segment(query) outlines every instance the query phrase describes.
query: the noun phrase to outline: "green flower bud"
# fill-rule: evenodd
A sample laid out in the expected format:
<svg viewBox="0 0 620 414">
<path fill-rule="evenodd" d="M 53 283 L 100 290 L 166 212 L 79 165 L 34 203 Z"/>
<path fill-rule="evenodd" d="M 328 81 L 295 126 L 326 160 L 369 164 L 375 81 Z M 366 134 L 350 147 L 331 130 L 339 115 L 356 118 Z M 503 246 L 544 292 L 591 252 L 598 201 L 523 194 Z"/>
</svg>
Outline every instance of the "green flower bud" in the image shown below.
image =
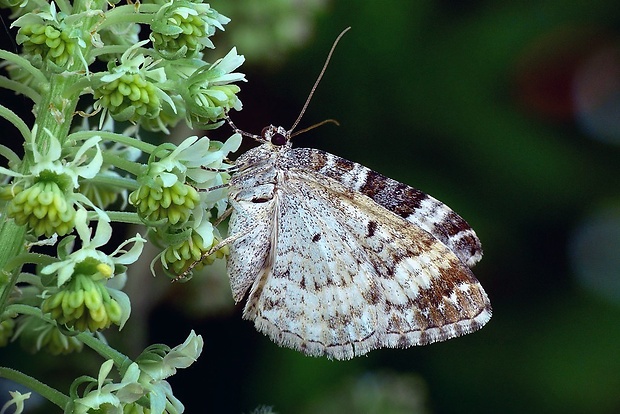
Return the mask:
<svg viewBox="0 0 620 414">
<path fill-rule="evenodd" d="M 74 220 L 76 211 L 71 200 L 68 200 L 66 195 L 57 182 L 53 179 L 43 179 L 29 187 L 17 192 L 9 204 L 7 210 L 8 216 L 14 218 L 18 225 L 27 225 L 37 237 L 43 235 L 50 237 L 55 233 L 61 236 L 71 232 L 74 227 Z"/>
<path fill-rule="evenodd" d="M 143 220 L 150 222 L 155 222 L 163 219 L 167 219 L 169 223 L 174 225 L 185 223 L 189 218 L 192 211 L 199 202 L 199 197 L 198 192 L 191 186 L 177 181 L 170 187 L 166 187 L 160 186 L 156 187 L 145 184 L 141 185 L 139 189 L 131 193 L 129 197 L 130 203 L 136 206 L 138 213 Z"/>
<path fill-rule="evenodd" d="M 99 105 L 107 110 L 115 120 L 137 122 L 142 118 L 156 118 L 160 112 L 161 102 L 158 96 L 156 87 L 140 73 L 126 73 L 103 85 L 95 89 L 94 94 L 94 98 L 98 100 Z"/>
<path fill-rule="evenodd" d="M 229 19 L 219 14 L 207 4 L 203 4 L 198 1 L 191 2 L 182 0 L 165 4 L 160 9 L 151 25 L 152 32 L 151 39 L 155 48 L 166 59 L 190 58 L 195 56 L 205 47 L 214 48 L 213 43 L 207 38 L 214 34 L 216 28 L 223 30 L 222 24 L 228 23 Z"/>
<path fill-rule="evenodd" d="M 71 280 L 58 291 L 43 301 L 42 306 L 43 312 L 50 313 L 51 317 L 59 323 L 80 331 L 95 331 L 107 328 L 112 324 L 120 325 L 122 310 L 118 302 L 111 297 L 103 280 L 93 280 L 93 277 L 81 274 L 75 274 Z"/>
<path fill-rule="evenodd" d="M 79 48 L 78 39 L 70 38 L 67 32 L 48 24 L 30 24 L 20 28 L 17 37 L 17 42 L 23 45 L 23 52 L 29 57 L 35 57 L 44 61 L 52 61 L 57 67 L 66 68 L 72 64 Z"/>
<path fill-rule="evenodd" d="M 236 95 L 241 89 L 232 82 L 245 81 L 244 75 L 233 71 L 239 67 L 244 61 L 244 57 L 238 54 L 234 47 L 226 56 L 209 66 L 205 65 L 195 70 L 183 84 L 187 86 L 181 90 L 181 94 L 186 104 L 186 118 L 191 123 L 195 122 L 200 125 L 204 125 L 215 122 L 223 118 L 230 109 L 240 110 L 242 106 L 241 102 Z"/>
<path fill-rule="evenodd" d="M 197 124 L 205 124 L 212 123 L 224 118 L 227 112 L 232 108 L 238 108 L 239 104 L 239 100 L 236 95 L 240 91 L 240 87 L 236 85 L 206 86 L 199 83 L 194 83 L 190 88 L 188 93 L 191 100 L 188 108 L 191 116 Z"/>
<path fill-rule="evenodd" d="M 9 342 L 14 332 L 15 322 L 13 318 L 9 319 L 6 319 L 0 322 L 0 347 L 6 346 Z"/>
<path fill-rule="evenodd" d="M 213 238 L 211 245 L 205 246 L 202 238 L 197 232 L 193 232 L 189 239 L 168 247 L 162 253 L 160 259 L 165 269 L 169 270 L 172 276 L 177 276 L 183 273 L 189 265 L 200 260 L 203 254 L 219 243 L 221 239 Z M 229 254 L 229 246 L 225 246 L 205 258 L 193 268 L 198 271 L 205 266 L 213 263 L 215 259 L 222 258 Z"/>
<path fill-rule="evenodd" d="M 46 351 L 53 355 L 67 354 L 81 351 L 83 347 L 83 343 L 74 336 L 66 336 L 53 324 L 48 323 L 37 317 L 24 315 L 18 319 L 20 334 L 20 344 L 27 350 L 33 353 L 42 350 Z"/>
</svg>

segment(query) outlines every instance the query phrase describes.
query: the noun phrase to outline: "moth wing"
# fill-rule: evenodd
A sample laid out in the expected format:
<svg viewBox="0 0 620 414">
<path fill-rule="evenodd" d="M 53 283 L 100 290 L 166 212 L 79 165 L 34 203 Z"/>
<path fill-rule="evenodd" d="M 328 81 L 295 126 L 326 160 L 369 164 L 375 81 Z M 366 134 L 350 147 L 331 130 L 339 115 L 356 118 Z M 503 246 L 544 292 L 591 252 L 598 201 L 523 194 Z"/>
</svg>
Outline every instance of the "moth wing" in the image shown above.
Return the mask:
<svg viewBox="0 0 620 414">
<path fill-rule="evenodd" d="M 292 150 L 292 159 L 305 160 L 303 168 L 313 170 L 337 181 L 350 191 L 363 194 L 386 209 L 429 232 L 452 250 L 468 267 L 472 267 L 482 258 L 482 249 L 481 244 L 475 232 L 466 221 L 445 204 L 421 191 L 376 172 L 364 166 L 323 151 L 309 148 L 297 148 Z"/>
<path fill-rule="evenodd" d="M 241 190 L 238 194 L 228 198 L 233 208 L 228 227 L 229 236 L 239 237 L 230 244 L 230 250 L 227 259 L 227 272 L 229 276 L 232 292 L 235 303 L 239 303 L 244 297 L 251 286 L 260 279 L 273 255 L 275 233 L 276 207 L 274 196 L 275 186 L 271 185 L 260 185 Z"/>
<path fill-rule="evenodd" d="M 449 247 L 425 229 L 408 221 L 330 177 L 301 169 L 288 171 L 285 179 L 279 182 L 271 206 L 265 210 L 273 214 L 267 234 L 260 236 L 269 240 L 268 252 L 253 282 L 244 311 L 244 318 L 254 321 L 255 326 L 278 344 L 296 349 L 313 356 L 325 355 L 330 358 L 349 359 L 380 347 L 406 347 L 441 341 L 477 330 L 491 318 L 491 310 L 488 297 L 469 269 Z"/>
</svg>

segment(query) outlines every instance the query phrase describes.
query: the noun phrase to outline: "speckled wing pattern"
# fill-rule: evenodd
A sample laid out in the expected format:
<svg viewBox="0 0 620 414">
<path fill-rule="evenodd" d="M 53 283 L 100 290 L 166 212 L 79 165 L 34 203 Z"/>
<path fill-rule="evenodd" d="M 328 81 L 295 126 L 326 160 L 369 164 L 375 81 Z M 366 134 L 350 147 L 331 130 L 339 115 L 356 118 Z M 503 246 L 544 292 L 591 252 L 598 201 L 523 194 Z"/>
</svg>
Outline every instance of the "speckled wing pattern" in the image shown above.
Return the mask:
<svg viewBox="0 0 620 414">
<path fill-rule="evenodd" d="M 383 347 L 400 348 L 437 342 L 472 332 L 482 327 L 492 317 L 488 297 L 470 269 L 482 256 L 479 240 L 466 222 L 445 205 L 425 194 L 355 163 L 315 149 L 291 149 L 288 136 L 286 143 L 272 144 L 267 136 L 267 142 L 241 156 L 237 162 L 239 170 L 230 181 L 230 200 L 233 212 L 229 226 L 230 234 L 240 236 L 231 243 L 228 270 L 236 303 L 247 297 L 243 317 L 255 322 L 255 327 L 280 345 L 299 350 L 309 355 L 345 360 Z"/>
</svg>

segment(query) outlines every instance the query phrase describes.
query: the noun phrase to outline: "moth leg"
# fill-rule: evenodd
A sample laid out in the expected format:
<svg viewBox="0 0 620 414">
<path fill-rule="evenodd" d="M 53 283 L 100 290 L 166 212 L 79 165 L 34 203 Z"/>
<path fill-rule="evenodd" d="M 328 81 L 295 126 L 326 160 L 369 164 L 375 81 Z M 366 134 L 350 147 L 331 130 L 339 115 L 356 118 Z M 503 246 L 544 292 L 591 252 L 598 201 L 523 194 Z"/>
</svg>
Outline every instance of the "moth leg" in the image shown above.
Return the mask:
<svg viewBox="0 0 620 414">
<path fill-rule="evenodd" d="M 227 183 L 223 183 L 225 184 L 222 184 L 214 186 L 207 188 L 201 188 L 194 186 L 192 186 L 196 191 L 201 192 L 207 192 L 216 190 L 224 188 L 226 188 L 230 185 Z"/>
<path fill-rule="evenodd" d="M 251 138 L 259 142 L 264 143 L 265 141 L 263 137 L 259 135 L 249 133 L 242 130 L 237 127 L 232 121 L 230 117 L 226 114 L 225 118 L 227 122 L 231 128 L 234 132 L 246 137 Z"/>
<path fill-rule="evenodd" d="M 232 243 L 239 238 L 244 236 L 249 233 L 239 233 L 228 237 L 221 241 L 217 244 L 201 255 L 200 259 L 197 260 L 190 264 L 186 270 L 180 275 L 176 277 L 173 281 L 177 281 L 181 279 L 186 278 L 189 273 L 201 262 L 206 258 L 222 248 Z"/>
<path fill-rule="evenodd" d="M 236 172 L 238 168 L 236 165 L 231 165 L 225 168 L 214 168 L 205 166 L 201 166 L 202 169 L 206 171 L 213 172 L 221 173 L 232 172 Z"/>
<path fill-rule="evenodd" d="M 215 190 L 228 187 L 229 185 L 226 183 L 227 184 L 223 184 L 211 187 L 204 189 L 197 189 L 197 191 L 204 192 L 214 191 Z"/>
<path fill-rule="evenodd" d="M 234 241 L 237 237 L 232 237 L 232 236 L 223 240 L 215 246 L 214 246 L 202 255 L 200 259 L 194 262 L 180 275 L 176 277 L 173 281 L 176 281 L 180 279 L 184 278 L 192 271 L 195 266 L 202 261 L 207 257 L 226 245 Z M 214 227 L 216 227 L 227 218 L 228 218 L 234 209 L 230 206 L 213 224 Z"/>
<path fill-rule="evenodd" d="M 231 208 L 230 206 L 213 224 L 214 227 L 217 227 L 223 221 L 230 216 L 233 210 L 232 206 Z"/>
</svg>

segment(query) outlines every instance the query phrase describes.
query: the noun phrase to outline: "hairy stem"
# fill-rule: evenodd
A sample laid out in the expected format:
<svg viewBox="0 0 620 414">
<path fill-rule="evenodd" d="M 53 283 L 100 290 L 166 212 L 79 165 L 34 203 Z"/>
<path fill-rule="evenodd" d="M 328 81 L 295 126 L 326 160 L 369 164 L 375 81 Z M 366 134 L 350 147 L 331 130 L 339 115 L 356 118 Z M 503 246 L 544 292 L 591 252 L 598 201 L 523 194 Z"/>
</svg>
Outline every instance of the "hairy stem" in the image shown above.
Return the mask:
<svg viewBox="0 0 620 414">
<path fill-rule="evenodd" d="M 0 367 L 0 377 L 8 379 L 14 382 L 18 383 L 39 394 L 54 404 L 63 410 L 70 401 L 68 396 L 30 376 L 19 371 L 6 367 Z"/>
</svg>

